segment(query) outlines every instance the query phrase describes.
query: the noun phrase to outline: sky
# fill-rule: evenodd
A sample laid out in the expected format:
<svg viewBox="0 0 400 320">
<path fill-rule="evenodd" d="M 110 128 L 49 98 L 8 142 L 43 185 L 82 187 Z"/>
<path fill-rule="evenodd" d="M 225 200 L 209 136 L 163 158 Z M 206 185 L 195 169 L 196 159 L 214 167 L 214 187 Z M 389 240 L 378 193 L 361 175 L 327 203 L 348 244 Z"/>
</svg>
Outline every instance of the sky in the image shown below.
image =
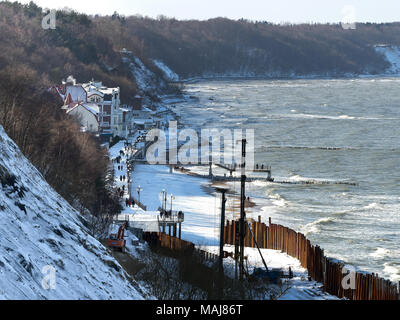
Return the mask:
<svg viewBox="0 0 400 320">
<path fill-rule="evenodd" d="M 387 22 L 400 21 L 400 0 L 394 0 L 265 0 L 133 0 L 93 1 L 71 0 L 67 1 L 51 0 L 33 0 L 40 6 L 46 8 L 60 8 L 69 7 L 83 13 L 109 15 L 116 11 L 125 16 L 138 14 L 155 18 L 160 15 L 171 17 L 181 20 L 194 19 L 203 20 L 218 17 L 225 17 L 233 19 L 245 18 L 251 20 L 267 21 L 275 23 L 330 22 L 334 23 L 341 22 Z M 22 0 L 18 2 L 27 3 L 31 0 Z"/>
</svg>

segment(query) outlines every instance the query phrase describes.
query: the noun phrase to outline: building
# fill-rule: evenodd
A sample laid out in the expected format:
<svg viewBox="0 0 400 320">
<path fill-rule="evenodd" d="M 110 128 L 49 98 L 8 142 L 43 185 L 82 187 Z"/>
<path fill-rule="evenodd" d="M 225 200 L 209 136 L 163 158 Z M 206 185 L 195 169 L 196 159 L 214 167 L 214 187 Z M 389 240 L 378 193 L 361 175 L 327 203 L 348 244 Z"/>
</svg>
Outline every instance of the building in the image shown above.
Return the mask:
<svg viewBox="0 0 400 320">
<path fill-rule="evenodd" d="M 78 84 L 76 80 L 70 75 L 66 81 L 63 81 L 62 85 L 53 87 L 53 88 L 60 96 L 64 102 L 62 108 L 69 114 L 76 117 L 87 131 L 96 132 L 101 136 L 105 138 L 109 138 L 117 136 L 126 137 L 127 133 L 127 126 L 124 122 L 128 118 L 127 114 L 129 111 L 120 108 L 120 88 L 110 88 L 103 86 L 102 82 L 97 82 L 93 80 L 87 83 L 82 84 Z M 97 122 L 96 125 L 95 118 Z"/>
<path fill-rule="evenodd" d="M 121 136 L 124 134 L 118 129 L 123 125 L 118 122 L 123 120 L 120 117 L 120 88 L 110 88 L 103 86 L 102 82 L 92 81 L 83 85 L 83 87 L 88 94 L 88 102 L 95 103 L 99 106 L 99 121 L 101 130 L 100 134 L 104 136 L 108 136 L 112 137 L 117 136 Z"/>
<path fill-rule="evenodd" d="M 66 113 L 76 118 L 80 123 L 84 131 L 88 131 L 94 133 L 100 132 L 100 127 L 99 118 L 100 110 L 98 105 L 94 103 L 82 103 L 78 104 L 72 108 L 68 109 Z"/>
<path fill-rule="evenodd" d="M 76 118 L 80 123 L 83 131 L 91 132 L 98 135 L 105 141 L 116 136 L 126 138 L 137 130 L 148 130 L 154 127 L 160 128 L 162 118 L 154 111 L 143 105 L 143 97 L 137 94 L 133 99 L 132 106 L 121 105 L 120 96 L 120 87 L 110 88 L 103 85 L 101 81 L 91 81 L 87 83 L 79 84 L 73 76 L 69 76 L 61 85 L 51 88 L 59 94 L 63 102 L 62 108 L 68 114 Z"/>
</svg>

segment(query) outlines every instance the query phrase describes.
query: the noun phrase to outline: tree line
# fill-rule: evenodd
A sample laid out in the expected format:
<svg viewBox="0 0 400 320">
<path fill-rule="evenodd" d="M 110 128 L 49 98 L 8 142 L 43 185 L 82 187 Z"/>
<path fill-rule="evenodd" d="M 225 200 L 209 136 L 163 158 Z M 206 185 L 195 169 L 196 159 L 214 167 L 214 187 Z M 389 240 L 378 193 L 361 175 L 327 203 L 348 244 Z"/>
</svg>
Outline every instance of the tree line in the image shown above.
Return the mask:
<svg viewBox="0 0 400 320">
<path fill-rule="evenodd" d="M 79 126 L 60 109 L 63 102 L 47 89 L 72 74 L 80 81 L 101 80 L 108 87 L 120 86 L 122 103 L 129 104 L 139 91 L 134 77 L 121 58 L 120 49 L 125 48 L 141 59 L 146 67 L 162 78 L 162 72 L 153 64 L 153 59 L 160 59 L 183 77 L 211 74 L 238 73 L 259 75 L 270 74 L 336 74 L 368 72 L 379 73 L 389 66 L 382 56 L 375 52 L 373 45 L 379 43 L 398 45 L 400 41 L 400 23 L 384 24 L 358 24 L 356 30 L 345 30 L 338 24 L 277 25 L 262 21 L 233 20 L 218 18 L 205 21 L 181 21 L 171 18 L 162 17 L 155 19 L 139 16 L 125 17 L 115 12 L 112 16 L 90 16 L 69 10 L 57 10 L 56 30 L 44 30 L 41 23 L 44 16 L 43 9 L 32 2 L 26 5 L 9 1 L 0 3 L 0 123 L 51 185 L 72 204 L 80 204 L 93 212 L 116 210 L 115 203 L 107 188 L 106 180 L 109 164 L 95 137 L 79 131 Z"/>
</svg>

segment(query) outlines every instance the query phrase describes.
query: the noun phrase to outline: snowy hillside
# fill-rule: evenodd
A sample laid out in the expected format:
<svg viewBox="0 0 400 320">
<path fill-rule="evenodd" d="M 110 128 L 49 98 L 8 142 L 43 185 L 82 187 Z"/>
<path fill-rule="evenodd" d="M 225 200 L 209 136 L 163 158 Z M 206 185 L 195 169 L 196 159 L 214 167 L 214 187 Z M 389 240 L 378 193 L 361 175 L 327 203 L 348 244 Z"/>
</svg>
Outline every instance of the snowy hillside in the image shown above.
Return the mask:
<svg viewBox="0 0 400 320">
<path fill-rule="evenodd" d="M 157 60 L 153 60 L 154 64 L 163 72 L 167 80 L 172 81 L 179 81 L 179 76 L 173 71 L 165 64 L 161 61 Z"/>
<path fill-rule="evenodd" d="M 396 46 L 376 46 L 375 49 L 377 52 L 383 54 L 386 59 L 390 64 L 391 66 L 386 72 L 390 74 L 399 74 L 400 72 L 400 51 L 398 47 Z"/>
<path fill-rule="evenodd" d="M 0 125 L 0 215 L 1 219 L 0 230 L 0 299 L 143 299 L 144 295 L 138 285 L 126 275 L 117 261 L 109 255 L 106 249 L 100 243 L 85 232 L 84 221 L 74 209 L 45 182 L 40 174 L 21 153 L 13 141 L 8 137 Z M 49 281 L 52 270 L 55 270 L 55 282 Z M 46 291 L 46 285 L 52 287 Z"/>
<path fill-rule="evenodd" d="M 137 57 L 132 54 L 126 54 L 122 59 L 124 63 L 128 66 L 134 78 L 139 89 L 143 93 L 150 91 L 154 94 L 161 93 L 162 89 L 165 88 L 166 84 L 165 80 L 169 80 L 164 76 L 164 78 L 158 77 L 155 73 L 148 69 L 142 61 Z"/>
</svg>

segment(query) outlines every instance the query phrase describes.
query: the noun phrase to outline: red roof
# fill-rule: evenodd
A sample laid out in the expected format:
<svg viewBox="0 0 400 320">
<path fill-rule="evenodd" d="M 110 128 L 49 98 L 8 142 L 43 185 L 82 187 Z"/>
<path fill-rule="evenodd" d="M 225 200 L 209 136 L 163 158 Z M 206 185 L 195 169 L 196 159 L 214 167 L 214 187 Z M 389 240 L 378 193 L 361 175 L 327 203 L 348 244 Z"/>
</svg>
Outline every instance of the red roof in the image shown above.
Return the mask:
<svg viewBox="0 0 400 320">
<path fill-rule="evenodd" d="M 67 96 L 67 97 L 64 103 L 64 105 L 71 105 L 69 104 L 73 103 L 72 97 L 71 96 L 69 92 Z"/>
</svg>

